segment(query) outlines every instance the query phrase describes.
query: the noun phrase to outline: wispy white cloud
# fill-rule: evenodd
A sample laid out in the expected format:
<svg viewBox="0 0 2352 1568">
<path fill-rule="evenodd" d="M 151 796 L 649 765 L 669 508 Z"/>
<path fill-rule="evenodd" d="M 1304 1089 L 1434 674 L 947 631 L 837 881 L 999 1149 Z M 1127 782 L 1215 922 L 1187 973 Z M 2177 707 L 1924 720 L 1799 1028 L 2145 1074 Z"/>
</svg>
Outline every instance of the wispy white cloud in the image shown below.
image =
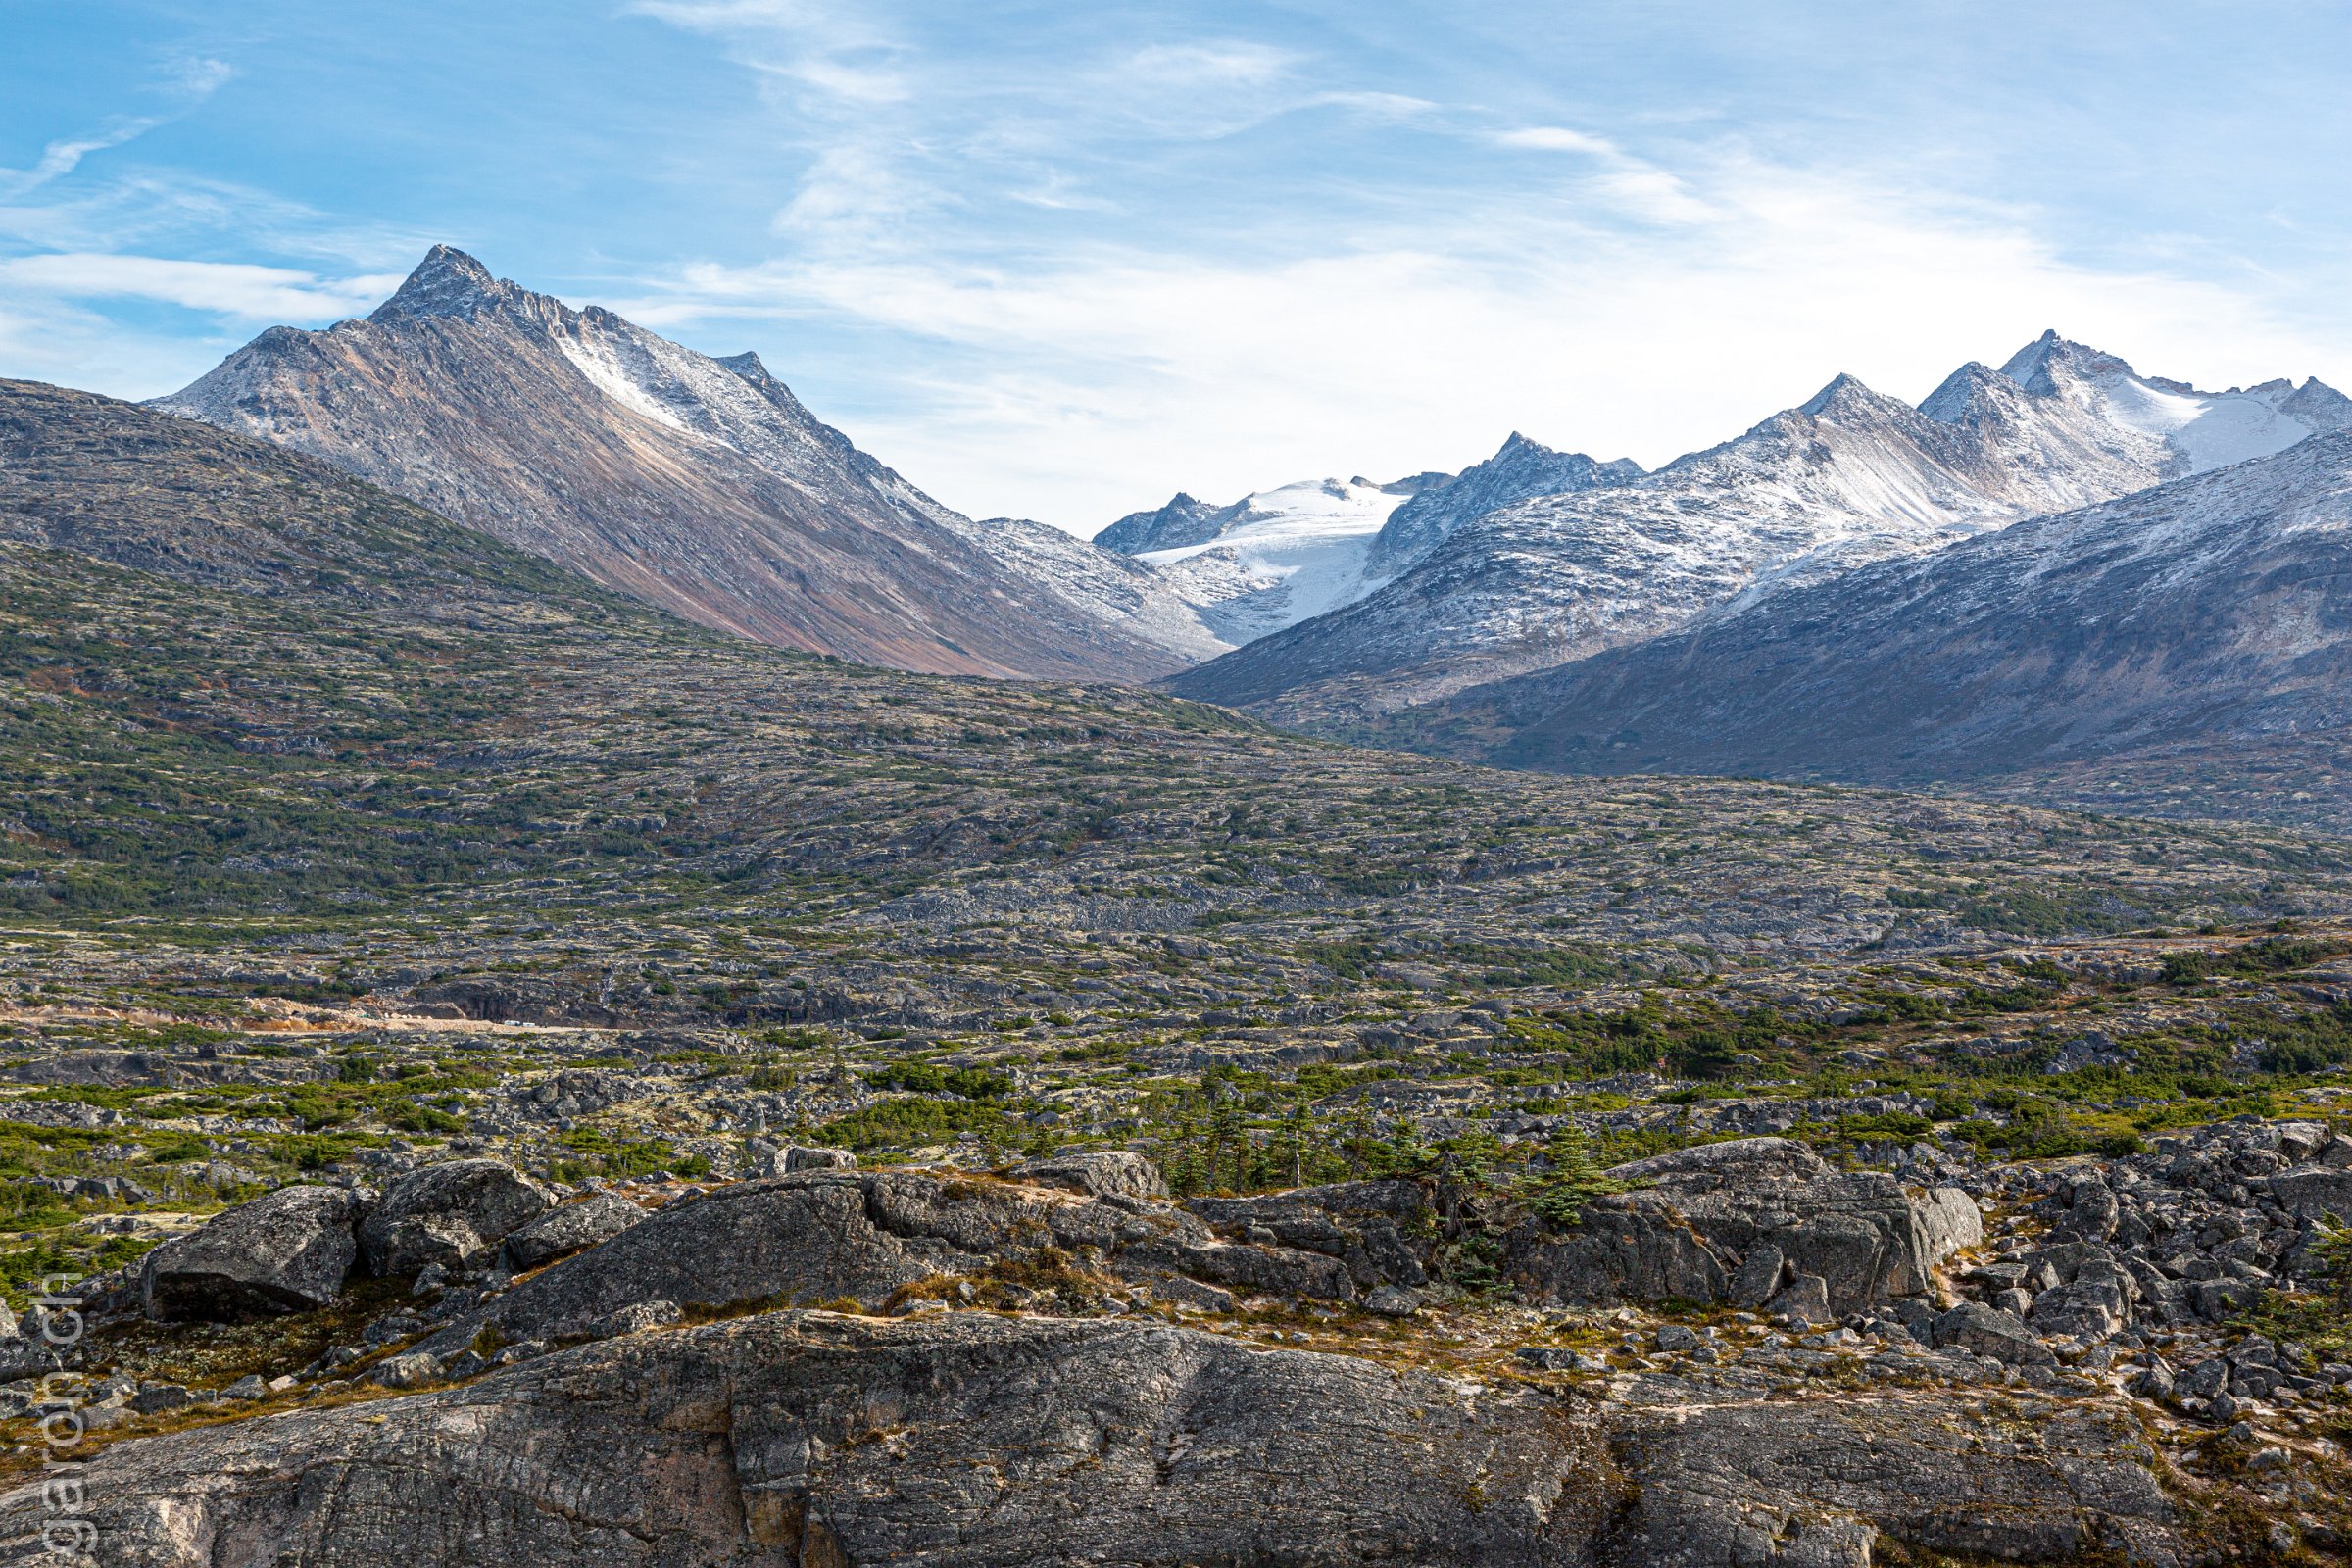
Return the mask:
<svg viewBox="0 0 2352 1568">
<path fill-rule="evenodd" d="M 1604 138 L 1563 127 L 1546 125 L 1516 128 L 1500 131 L 1493 137 L 1497 145 L 1512 148 L 1576 153 L 1615 159 L 1623 155 L 1616 144 Z"/>
<path fill-rule="evenodd" d="M 185 93 L 200 99 L 211 95 L 236 75 L 235 68 L 226 62 L 206 56 L 183 56 L 173 62 L 173 73 L 177 86 Z"/>
<path fill-rule="evenodd" d="M 300 270 L 256 265 L 212 263 L 120 254 L 63 253 L 0 260 L 0 287 L 66 300 L 132 298 L 213 313 L 235 319 L 256 322 L 304 321 L 347 314 L 371 306 L 402 280 L 398 272 L 330 279 Z"/>
<path fill-rule="evenodd" d="M 36 163 L 26 170 L 0 170 L 0 193 L 13 198 L 21 197 L 71 173 L 91 154 L 122 145 L 162 122 L 155 119 L 121 120 L 104 130 L 75 137 L 64 138 L 48 143 Z"/>
<path fill-rule="evenodd" d="M 726 32 L 749 28 L 796 28 L 813 24 L 839 15 L 809 0 L 633 0 L 621 8 L 624 14 L 640 15 L 706 32 Z"/>
<path fill-rule="evenodd" d="M 1299 58 L 1290 51 L 1249 42 L 1190 42 L 1154 45 L 1135 50 L 1118 60 L 1104 74 L 1121 79 L 1159 87 L 1260 86 L 1277 81 L 1292 74 Z"/>
<path fill-rule="evenodd" d="M 1967 359 L 1998 360 L 2050 324 L 2172 374 L 2234 382 L 2307 370 L 2316 346 L 2230 288 L 2158 274 L 2102 272 L 2069 264 L 2035 234 L 2031 217 L 1715 152 L 1672 172 L 1636 168 L 1611 177 L 1659 182 L 1609 202 L 1481 204 L 1448 226 L 1257 265 L 1102 249 L 1026 270 L 887 249 L 745 267 L 696 266 L 624 309 L 672 327 L 771 318 L 861 319 L 904 351 L 854 431 L 953 503 L 981 514 L 1021 511 L 1083 531 L 1179 487 L 1220 498 L 1320 471 L 1384 475 L 1473 462 L 1515 427 L 1556 444 L 1653 463 L 1728 437 L 1846 369 L 1896 395 L 1917 398 Z M 1628 212 L 1644 204 L 1674 212 L 1672 224 Z"/>
<path fill-rule="evenodd" d="M 74 172 L 88 156 L 120 146 L 166 122 L 170 116 L 155 115 L 136 117 L 117 117 L 96 130 L 54 140 L 45 145 L 41 156 L 28 170 L 0 169 L 0 196 L 21 197 Z M 175 112 L 182 112 L 209 97 L 236 74 L 227 63 L 208 57 L 191 56 L 174 59 L 166 70 L 171 96 L 179 100 Z"/>
</svg>

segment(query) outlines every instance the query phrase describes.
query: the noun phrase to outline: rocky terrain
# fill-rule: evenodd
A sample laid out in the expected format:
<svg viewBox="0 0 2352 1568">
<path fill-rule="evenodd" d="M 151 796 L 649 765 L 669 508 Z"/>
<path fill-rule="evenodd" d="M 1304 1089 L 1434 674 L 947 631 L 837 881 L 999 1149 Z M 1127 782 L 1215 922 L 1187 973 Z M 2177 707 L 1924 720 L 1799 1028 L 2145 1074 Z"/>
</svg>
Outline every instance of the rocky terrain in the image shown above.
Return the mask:
<svg viewBox="0 0 2352 1568">
<path fill-rule="evenodd" d="M 819 421 L 752 354 L 710 360 L 594 306 L 581 312 L 494 276 L 466 254 L 436 246 L 396 294 L 368 317 L 317 332 L 274 327 L 158 407 L 318 457 L 483 532 L 705 625 L 783 646 L 915 669 L 975 674 L 1136 679 L 1168 672 L 1222 647 L 1148 569 L 1035 523 L 975 523 L 939 504 Z"/>
<path fill-rule="evenodd" d="M 1775 416 L 1731 442 L 1679 459 L 1652 473 L 1506 505 L 1454 529 L 1376 593 L 1171 678 L 1180 693 L 1343 733 L 1360 719 L 1662 635 L 1725 605 L 1739 606 L 1886 560 L 1918 557 L 2025 517 L 2109 500 L 2174 478 L 2276 452 L 2352 419 L 2352 402 L 2316 381 L 2211 394 L 2134 373 L 2118 359 L 2045 334 L 1996 370 L 1964 366 L 1916 409 L 1840 375 L 1803 405 Z"/>
<path fill-rule="evenodd" d="M 104 399 L 13 382 L 0 390 L 0 1198 L 1 1550 L 110 1563 L 1459 1563 L 2319 1562 L 2350 1556 L 2352 852 L 2319 834 L 1748 779 L 1561 778 L 1329 745 L 1152 692 L 907 674 L 791 652 L 686 624 L 297 454 Z"/>
</svg>

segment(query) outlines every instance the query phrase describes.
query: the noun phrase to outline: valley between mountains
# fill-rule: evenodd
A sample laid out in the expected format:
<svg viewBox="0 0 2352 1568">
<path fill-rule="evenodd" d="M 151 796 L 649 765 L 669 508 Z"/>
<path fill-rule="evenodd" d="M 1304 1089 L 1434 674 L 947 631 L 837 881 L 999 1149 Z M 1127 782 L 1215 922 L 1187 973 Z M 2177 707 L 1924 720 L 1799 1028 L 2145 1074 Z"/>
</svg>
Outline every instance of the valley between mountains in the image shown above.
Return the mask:
<svg viewBox="0 0 2352 1568">
<path fill-rule="evenodd" d="M 2352 855 L 2338 766 L 2349 403 L 2316 381 L 2205 393 L 2051 335 L 1909 406 L 1844 378 L 1729 442 L 1651 470 L 1513 436 L 1461 473 L 1306 481 L 1136 512 L 1089 543 L 1033 522 L 956 514 L 820 421 L 754 357 L 710 358 L 437 249 L 380 310 L 316 333 L 277 327 L 156 406 L 0 381 L 0 1556 L 133 1564 L 1319 1564 L 1814 1565 L 2352 1561 Z"/>
</svg>

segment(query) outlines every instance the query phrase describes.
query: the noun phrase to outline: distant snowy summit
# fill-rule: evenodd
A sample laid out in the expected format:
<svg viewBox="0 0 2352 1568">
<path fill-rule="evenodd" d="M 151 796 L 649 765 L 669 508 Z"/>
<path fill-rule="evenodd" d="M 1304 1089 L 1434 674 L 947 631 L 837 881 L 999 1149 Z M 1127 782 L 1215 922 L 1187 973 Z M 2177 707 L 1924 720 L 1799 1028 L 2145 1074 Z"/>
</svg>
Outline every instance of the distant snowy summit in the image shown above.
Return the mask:
<svg viewBox="0 0 2352 1568">
<path fill-rule="evenodd" d="M 1227 506 L 1214 506 L 1181 493 L 1158 510 L 1128 514 L 1096 536 L 1095 544 L 1150 564 L 1185 599 L 1199 607 L 1202 619 L 1228 643 L 1239 645 L 1361 597 L 1372 585 L 1364 571 L 1372 541 L 1395 509 L 1422 489 L 1451 477 L 1436 473 L 1385 484 L 1362 478 L 1302 481 L 1252 494 Z"/>
<path fill-rule="evenodd" d="M 1642 471 L 1628 460 L 1602 464 L 1585 455 L 1558 452 L 1514 432 L 1493 458 L 1455 474 L 1425 472 L 1383 484 L 1363 477 L 1299 481 L 1217 507 L 1181 493 L 1159 509 L 1127 514 L 1094 537 L 1097 545 L 1147 562 L 1227 641 L 1239 646 L 1358 601 L 1471 519 L 1523 499 L 1621 481 Z"/>
</svg>

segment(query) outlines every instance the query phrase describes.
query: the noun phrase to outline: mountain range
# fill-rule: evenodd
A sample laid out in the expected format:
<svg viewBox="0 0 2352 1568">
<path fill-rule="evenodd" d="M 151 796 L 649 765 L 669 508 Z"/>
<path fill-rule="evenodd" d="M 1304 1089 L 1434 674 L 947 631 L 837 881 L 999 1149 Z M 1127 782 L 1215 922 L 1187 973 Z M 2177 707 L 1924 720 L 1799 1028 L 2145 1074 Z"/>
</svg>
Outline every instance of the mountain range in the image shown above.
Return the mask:
<svg viewBox="0 0 2352 1568">
<path fill-rule="evenodd" d="M 1512 436 L 1459 474 L 1298 481 L 1217 506 L 1184 494 L 1112 522 L 1090 542 L 1023 518 L 971 519 L 939 503 L 816 418 L 753 354 L 707 358 L 594 306 L 578 310 L 496 276 L 465 253 L 439 246 L 372 315 L 315 332 L 273 327 L 159 408 L 310 454 L 517 548 L 705 625 L 781 646 L 924 672 L 1146 683 L 1310 729 L 1541 769 L 1735 771 L 1874 781 L 1992 780 L 2230 742 L 2265 745 L 2335 729 L 2331 518 L 2352 402 L 2315 379 L 2205 392 L 2047 332 L 1995 368 L 1969 363 L 1914 407 L 1843 376 L 1735 438 L 1649 470 Z"/>
<path fill-rule="evenodd" d="M 1492 755 L 1518 765 L 1612 772 L 1798 773 L 1862 780 L 1964 779 L 2191 741 L 2250 740 L 2344 728 L 2352 713 L 2352 429 L 2317 436 L 2282 453 L 2150 488 L 2099 506 L 2031 520 L 1923 556 L 1883 563 L 1567 666 L 1461 694 L 1450 707 L 1510 734 Z"/>
<path fill-rule="evenodd" d="M 1506 504 L 1457 525 L 1379 590 L 1327 615 L 1296 625 L 1171 679 L 1173 690 L 1295 722 L 1342 724 L 1663 634 L 1706 612 L 1895 557 L 1927 553 L 2032 515 L 2110 499 L 2173 477 L 2281 450 L 2315 432 L 2352 422 L 2352 401 L 2314 381 L 2207 395 L 2175 381 L 2140 377 L 2121 361 L 2050 333 L 1994 369 L 1974 363 L 1956 371 L 1916 409 L 1840 375 L 1800 406 L 1774 416 L 1728 443 L 1681 458 L 1657 470 Z"/>
</svg>

